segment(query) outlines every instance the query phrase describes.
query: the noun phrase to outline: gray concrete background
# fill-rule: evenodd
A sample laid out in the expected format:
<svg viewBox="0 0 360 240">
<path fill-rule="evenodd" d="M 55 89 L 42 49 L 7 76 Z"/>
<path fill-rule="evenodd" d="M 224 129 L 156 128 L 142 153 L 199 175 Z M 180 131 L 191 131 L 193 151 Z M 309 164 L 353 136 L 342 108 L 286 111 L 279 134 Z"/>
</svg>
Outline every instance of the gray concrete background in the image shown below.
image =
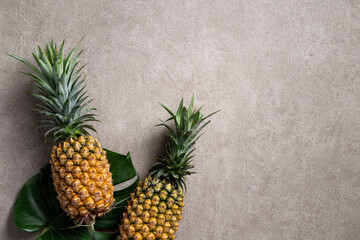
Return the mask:
<svg viewBox="0 0 360 240">
<path fill-rule="evenodd" d="M 39 119 L 31 109 L 35 101 L 28 91 L 32 90 L 31 80 L 16 72 L 26 70 L 25 66 L 2 53 L 6 51 L 31 59 L 31 53 L 37 44 L 43 45 L 52 38 L 58 42 L 66 38 L 68 51 L 85 33 L 83 61 L 88 63 L 86 70 L 89 94 L 96 99 L 92 105 L 98 109 L 102 123 L 97 125 L 98 137 L 105 147 L 122 153 L 131 152 L 135 166 L 143 178 L 163 147 L 165 130 L 152 127 L 168 115 L 156 102 L 161 101 L 172 109 L 176 108 L 182 96 L 187 104 L 194 92 L 197 106 L 204 105 L 204 114 L 220 109 L 197 146 L 196 168 L 197 174 L 189 177 L 185 212 L 176 238 L 181 240 L 256 239 L 360 239 L 360 56 L 360 7 L 358 1 L 234 1 L 116 1 L 26 1 L 0 0 L 0 82 L 0 151 L 1 155 L 0 182 L 0 239 L 33 239 L 35 235 L 25 233 L 14 225 L 12 215 L 14 203 L 21 187 L 49 158 L 50 144 L 44 144 L 41 131 L 34 132 Z"/>
</svg>

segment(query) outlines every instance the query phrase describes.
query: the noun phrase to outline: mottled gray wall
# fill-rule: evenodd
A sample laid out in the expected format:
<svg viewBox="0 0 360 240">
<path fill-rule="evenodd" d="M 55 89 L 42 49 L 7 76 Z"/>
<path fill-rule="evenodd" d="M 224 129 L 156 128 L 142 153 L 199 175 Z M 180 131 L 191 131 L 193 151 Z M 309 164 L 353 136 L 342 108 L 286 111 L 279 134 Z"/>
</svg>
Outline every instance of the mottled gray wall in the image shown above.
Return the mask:
<svg viewBox="0 0 360 240">
<path fill-rule="evenodd" d="M 255 239 L 360 239 L 360 44 L 360 6 L 358 1 L 265 1 L 132 1 L 89 1 L 28 1 L 0 0 L 0 80 L 0 151 L 1 155 L 0 184 L 0 239 L 31 239 L 35 236 L 15 228 L 12 215 L 15 200 L 23 183 L 37 171 L 48 159 L 50 145 L 43 142 L 41 131 L 34 132 L 39 118 L 30 109 L 35 101 L 29 93 L 32 87 L 29 79 L 16 72 L 27 69 L 21 64 L 2 53 L 7 51 L 30 59 L 35 45 L 44 43 L 52 38 L 58 42 L 65 38 L 69 50 L 85 33 L 83 61 L 88 63 L 86 70 L 89 94 L 97 100 L 92 105 L 98 109 L 102 123 L 97 125 L 98 137 L 106 147 L 122 153 L 131 152 L 136 167 L 143 178 L 161 149 L 165 131 L 153 126 L 168 115 L 156 102 L 160 101 L 174 109 L 183 96 L 188 104 L 193 92 L 198 106 L 205 104 L 203 112 L 208 113 L 221 108 L 197 146 L 196 170 L 199 174 L 189 177 L 184 216 L 177 237 L 182 240 Z"/>
</svg>

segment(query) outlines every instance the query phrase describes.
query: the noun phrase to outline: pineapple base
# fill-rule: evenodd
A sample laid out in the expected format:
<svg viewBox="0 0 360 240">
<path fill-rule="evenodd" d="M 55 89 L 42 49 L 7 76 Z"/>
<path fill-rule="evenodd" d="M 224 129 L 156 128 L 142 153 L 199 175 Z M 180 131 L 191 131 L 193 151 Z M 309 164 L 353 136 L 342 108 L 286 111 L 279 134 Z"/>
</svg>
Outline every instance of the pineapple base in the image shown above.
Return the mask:
<svg viewBox="0 0 360 240">
<path fill-rule="evenodd" d="M 128 205 L 123 215 L 124 217 L 120 226 L 120 235 L 118 236 L 118 240 L 155 240 L 159 239 L 164 240 L 171 239 L 175 239 L 175 234 L 178 229 L 184 205 L 183 199 L 184 195 L 181 188 L 175 188 L 173 184 L 168 183 L 164 180 L 155 179 L 151 177 L 147 177 L 144 181 L 140 181 L 135 192 L 131 194 L 131 200 L 128 201 Z"/>
<path fill-rule="evenodd" d="M 80 136 L 76 138 L 71 138 L 54 146 L 52 150 L 50 164 L 51 164 L 52 176 L 55 188 L 58 195 L 57 197 L 60 202 L 61 207 L 71 218 L 80 223 L 85 222 L 89 223 L 94 221 L 95 217 L 99 217 L 105 214 L 110 208 L 114 201 L 113 194 L 114 189 L 112 179 L 112 175 L 110 171 L 110 166 L 106 157 L 106 153 L 102 148 L 98 140 L 90 136 Z"/>
</svg>

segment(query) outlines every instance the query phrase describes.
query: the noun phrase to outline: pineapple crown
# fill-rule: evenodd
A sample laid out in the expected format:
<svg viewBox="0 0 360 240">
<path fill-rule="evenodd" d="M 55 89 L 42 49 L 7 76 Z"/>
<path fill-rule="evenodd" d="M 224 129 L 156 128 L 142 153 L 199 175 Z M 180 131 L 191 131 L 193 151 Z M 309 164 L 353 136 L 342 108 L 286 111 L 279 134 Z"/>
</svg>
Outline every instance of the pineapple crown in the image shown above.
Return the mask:
<svg viewBox="0 0 360 240">
<path fill-rule="evenodd" d="M 28 66 L 34 72 L 20 72 L 29 76 L 33 79 L 38 92 L 31 93 L 41 101 L 34 110 L 44 117 L 40 121 L 38 128 L 47 128 L 45 135 L 46 139 L 53 137 L 55 141 L 63 140 L 81 135 L 89 135 L 87 128 L 96 132 L 93 126 L 88 123 L 92 121 L 99 121 L 95 119 L 96 114 L 88 113 L 97 109 L 93 108 L 86 108 L 93 99 L 88 99 L 83 84 L 86 77 L 82 78 L 81 70 L 86 66 L 84 65 L 76 70 L 79 63 L 78 59 L 83 51 L 81 51 L 75 55 L 77 49 L 84 36 L 66 58 L 64 56 L 64 49 L 65 39 L 58 50 L 56 43 L 51 40 L 46 46 L 45 53 L 39 45 L 33 56 L 38 66 L 38 68 L 20 57 L 7 53 L 10 56 L 18 60 Z"/>
<path fill-rule="evenodd" d="M 217 111 L 205 116 L 200 112 L 201 107 L 197 110 L 193 108 L 194 96 L 193 96 L 188 109 L 183 104 L 183 98 L 181 101 L 176 113 L 171 112 L 166 106 L 161 103 L 158 103 L 172 116 L 165 121 L 161 120 L 161 123 L 155 126 L 165 126 L 169 131 L 170 142 L 167 143 L 165 147 L 165 152 L 162 157 L 157 160 L 150 170 L 150 176 L 157 178 L 166 179 L 171 182 L 177 187 L 186 188 L 185 179 L 185 175 L 190 175 L 196 173 L 190 170 L 194 167 L 192 164 L 194 148 L 196 141 L 203 135 L 202 131 L 206 125 L 210 124 L 210 120 L 203 122 L 208 118 L 218 112 Z M 166 123 L 171 120 L 173 120 L 175 124 L 175 131 Z"/>
</svg>

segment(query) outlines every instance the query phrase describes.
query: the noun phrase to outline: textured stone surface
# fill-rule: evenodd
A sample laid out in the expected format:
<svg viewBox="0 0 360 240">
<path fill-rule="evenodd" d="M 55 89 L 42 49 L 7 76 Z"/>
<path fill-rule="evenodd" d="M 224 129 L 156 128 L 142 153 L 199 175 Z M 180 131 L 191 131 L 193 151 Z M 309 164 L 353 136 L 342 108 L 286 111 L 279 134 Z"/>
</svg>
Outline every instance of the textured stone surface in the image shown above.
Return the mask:
<svg viewBox="0 0 360 240">
<path fill-rule="evenodd" d="M 252 239 L 342 239 L 353 240 L 360 239 L 360 56 L 360 5 L 354 1 L 207 1 L 113 1 L 26 1 L 0 0 L 0 40 L 1 52 L 7 51 L 30 59 L 35 45 L 44 43 L 51 38 L 59 42 L 66 37 L 69 50 L 85 33 L 83 61 L 88 63 L 86 70 L 89 94 L 96 99 L 93 104 L 99 111 L 102 123 L 97 125 L 97 136 L 105 147 L 124 153 L 131 151 L 136 168 L 143 178 L 163 146 L 165 130 L 152 127 L 168 115 L 156 102 L 161 101 L 174 109 L 183 96 L 187 103 L 195 92 L 197 106 L 204 104 L 204 113 L 222 109 L 213 119 L 197 147 L 196 168 L 197 174 L 188 178 L 188 190 L 185 200 L 186 206 L 177 239 L 185 240 Z M 24 65 L 0 53 L 0 139 L 1 145 L 0 194 L 0 239 L 33 239 L 34 235 L 21 231 L 14 226 L 12 215 L 13 207 L 21 186 L 49 159 L 50 144 L 44 144 L 41 131 L 34 132 L 39 118 L 30 108 L 36 103 L 28 92 L 32 89 L 31 81 L 17 72 L 26 70 Z"/>
</svg>

